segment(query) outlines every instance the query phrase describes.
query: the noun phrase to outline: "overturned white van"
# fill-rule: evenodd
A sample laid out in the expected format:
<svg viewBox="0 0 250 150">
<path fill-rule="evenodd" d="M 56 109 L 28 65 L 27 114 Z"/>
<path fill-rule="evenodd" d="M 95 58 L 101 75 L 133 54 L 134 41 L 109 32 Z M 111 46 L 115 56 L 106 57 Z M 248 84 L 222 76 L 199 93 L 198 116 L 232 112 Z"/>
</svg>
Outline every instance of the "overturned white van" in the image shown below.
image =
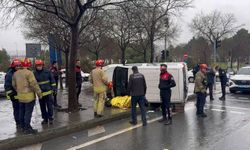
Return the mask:
<svg viewBox="0 0 250 150">
<path fill-rule="evenodd" d="M 139 64 L 128 64 L 124 65 L 118 64 L 114 64 L 106 66 L 102 69 L 107 73 L 109 81 L 113 82 L 114 89 L 113 87 L 115 97 L 116 96 L 120 96 L 127 95 L 127 88 L 129 75 L 133 72 L 132 71 L 131 69 L 133 65 L 137 66 L 140 73 L 144 74 L 146 81 L 147 86 L 147 90 L 146 97 L 149 103 L 160 103 L 160 92 L 158 88 L 160 73 L 160 64 L 162 63 L 143 63 Z M 176 83 L 176 88 L 175 86 L 172 90 L 171 104 L 182 104 L 181 107 L 186 102 L 187 98 L 188 90 L 188 86 L 187 67 L 185 63 L 181 62 L 179 63 L 165 63 L 168 67 L 168 71 L 172 74 L 174 78 Z"/>
</svg>

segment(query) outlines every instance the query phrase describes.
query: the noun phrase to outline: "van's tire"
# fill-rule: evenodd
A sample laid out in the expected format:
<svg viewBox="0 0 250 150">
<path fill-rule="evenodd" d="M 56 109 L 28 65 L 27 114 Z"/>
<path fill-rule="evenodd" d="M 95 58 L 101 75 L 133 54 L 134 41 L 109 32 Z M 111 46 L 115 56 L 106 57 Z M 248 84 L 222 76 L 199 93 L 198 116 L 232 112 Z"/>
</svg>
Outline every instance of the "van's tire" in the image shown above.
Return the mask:
<svg viewBox="0 0 250 150">
<path fill-rule="evenodd" d="M 150 105 L 149 110 L 159 111 L 158 110 L 160 109 L 161 103 L 149 103 L 149 107 Z"/>
<path fill-rule="evenodd" d="M 190 83 L 194 83 L 194 77 L 189 77 L 188 80 Z"/>
<path fill-rule="evenodd" d="M 236 94 L 235 93 L 237 92 L 234 90 L 229 89 L 230 93 Z"/>
</svg>

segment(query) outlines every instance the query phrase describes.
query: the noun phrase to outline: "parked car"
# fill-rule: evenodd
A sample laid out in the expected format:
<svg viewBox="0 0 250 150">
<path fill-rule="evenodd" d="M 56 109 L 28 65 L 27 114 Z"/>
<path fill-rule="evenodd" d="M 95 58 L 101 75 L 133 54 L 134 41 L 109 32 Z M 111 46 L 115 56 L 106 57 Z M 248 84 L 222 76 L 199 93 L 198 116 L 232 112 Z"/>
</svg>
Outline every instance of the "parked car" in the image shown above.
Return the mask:
<svg viewBox="0 0 250 150">
<path fill-rule="evenodd" d="M 82 70 L 81 72 L 81 76 L 82 74 L 83 81 L 88 81 L 89 79 L 90 74 L 88 73 L 84 73 Z M 61 69 L 62 76 L 61 74 L 63 80 L 64 79 L 66 78 L 66 70 L 65 69 Z"/>
<path fill-rule="evenodd" d="M 229 80 L 229 89 L 230 93 L 236 93 L 238 91 L 249 92 L 250 90 L 250 66 L 246 66 L 248 67 L 243 67 L 239 69 L 238 73 L 235 75 L 231 75 L 231 76 Z"/>
<path fill-rule="evenodd" d="M 4 87 L 5 75 L 4 76 L 0 76 L 0 96 L 5 96 L 5 91 Z"/>
</svg>

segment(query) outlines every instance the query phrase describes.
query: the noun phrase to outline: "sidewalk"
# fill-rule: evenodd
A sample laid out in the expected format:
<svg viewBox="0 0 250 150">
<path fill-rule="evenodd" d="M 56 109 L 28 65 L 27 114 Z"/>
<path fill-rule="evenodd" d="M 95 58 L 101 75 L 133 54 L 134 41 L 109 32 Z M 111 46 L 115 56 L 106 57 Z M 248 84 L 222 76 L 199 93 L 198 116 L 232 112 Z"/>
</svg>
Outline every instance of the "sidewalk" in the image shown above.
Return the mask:
<svg viewBox="0 0 250 150">
<path fill-rule="evenodd" d="M 88 110 L 81 111 L 74 113 L 68 113 L 64 112 L 54 111 L 54 125 L 41 125 L 42 118 L 38 101 L 37 100 L 35 105 L 32 117 L 31 125 L 37 130 L 38 128 L 39 134 L 35 135 L 25 135 L 21 133 L 16 131 L 15 123 L 13 117 L 12 112 L 12 103 L 9 101 L 4 99 L 0 99 L 0 107 L 1 105 L 0 113 L 1 117 L 0 118 L 0 150 L 8 148 L 8 146 L 12 146 L 19 147 L 25 143 L 26 144 L 30 143 L 21 139 L 29 139 L 38 142 L 44 138 L 49 138 L 50 135 L 52 139 L 55 135 L 59 136 L 70 131 L 74 131 L 78 129 L 88 128 L 92 126 L 97 126 L 100 122 L 100 124 L 108 120 L 120 119 L 126 117 L 130 115 L 130 110 L 125 110 L 113 108 L 105 108 L 104 117 L 96 119 L 94 118 L 93 107 L 93 98 L 90 85 L 84 82 L 82 92 L 80 96 L 80 103 Z M 67 90 L 61 90 L 63 91 L 58 90 L 58 102 L 63 108 L 67 108 Z M 54 136 L 51 136 L 52 133 Z"/>
</svg>

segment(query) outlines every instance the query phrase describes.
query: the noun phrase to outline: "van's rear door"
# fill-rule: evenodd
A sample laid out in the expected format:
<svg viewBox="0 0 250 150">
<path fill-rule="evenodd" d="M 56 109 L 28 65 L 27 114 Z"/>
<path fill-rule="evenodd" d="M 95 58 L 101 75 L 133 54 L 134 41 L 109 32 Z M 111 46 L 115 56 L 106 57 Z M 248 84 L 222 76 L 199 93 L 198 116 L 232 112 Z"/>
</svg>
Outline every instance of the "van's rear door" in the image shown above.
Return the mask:
<svg viewBox="0 0 250 150">
<path fill-rule="evenodd" d="M 129 94 L 127 93 L 128 79 L 128 68 L 121 67 L 117 67 L 114 69 L 113 76 L 113 80 L 112 78 L 113 84 L 113 88 L 115 97 L 116 96 L 123 96 Z"/>
</svg>

